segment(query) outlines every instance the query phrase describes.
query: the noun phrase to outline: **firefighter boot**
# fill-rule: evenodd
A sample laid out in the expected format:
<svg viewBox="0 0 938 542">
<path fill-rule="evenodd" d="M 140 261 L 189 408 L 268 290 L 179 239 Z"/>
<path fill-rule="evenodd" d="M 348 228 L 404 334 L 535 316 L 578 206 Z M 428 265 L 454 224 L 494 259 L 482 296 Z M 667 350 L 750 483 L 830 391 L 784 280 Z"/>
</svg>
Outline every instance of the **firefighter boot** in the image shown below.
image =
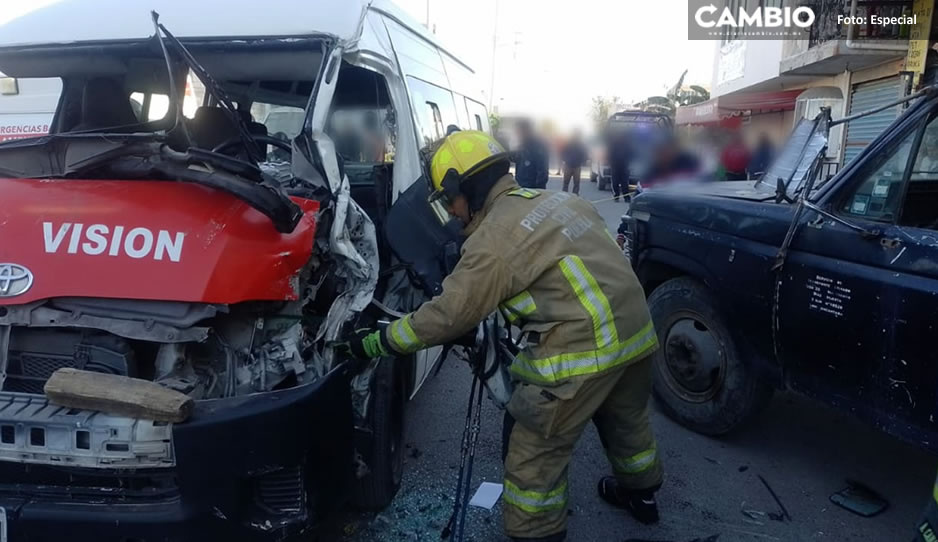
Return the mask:
<svg viewBox="0 0 938 542">
<path fill-rule="evenodd" d="M 544 537 L 532 538 L 523 538 L 513 537 L 510 539 L 514 542 L 563 542 L 566 540 L 566 536 L 567 532 L 565 531 L 552 535 Z"/>
<path fill-rule="evenodd" d="M 598 490 L 602 499 L 612 505 L 626 510 L 638 521 L 647 525 L 657 523 L 659 519 L 659 514 L 654 494 L 658 487 L 642 490 L 630 490 L 620 487 L 615 477 L 608 476 L 601 479 L 598 486 Z"/>
</svg>

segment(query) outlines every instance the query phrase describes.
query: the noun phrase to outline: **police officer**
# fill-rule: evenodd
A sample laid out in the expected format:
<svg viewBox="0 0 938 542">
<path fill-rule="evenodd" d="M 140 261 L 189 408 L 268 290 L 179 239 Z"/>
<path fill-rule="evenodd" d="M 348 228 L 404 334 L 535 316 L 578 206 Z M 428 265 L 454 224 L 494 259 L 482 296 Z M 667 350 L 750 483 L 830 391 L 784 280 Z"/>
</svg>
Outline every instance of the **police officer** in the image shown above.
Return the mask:
<svg viewBox="0 0 938 542">
<path fill-rule="evenodd" d="M 482 132 L 464 131 L 449 135 L 435 151 L 429 168 L 435 194 L 464 225 L 467 236 L 457 267 L 444 281 L 442 294 L 382 330 L 360 330 L 347 340 L 352 353 L 362 358 L 409 354 L 432 345 L 447 343 L 467 333 L 492 312 L 499 309 L 521 330 L 525 346 L 510 369 L 517 382 L 508 410 L 503 507 L 505 530 L 515 540 L 558 542 L 566 538 L 568 466 L 575 444 L 590 420 L 597 424 L 614 475 L 601 479 L 598 491 L 607 502 L 630 511 L 637 519 L 650 524 L 659 519 L 654 496 L 662 481 L 662 468 L 648 417 L 652 354 L 658 345 L 641 286 L 592 205 L 569 193 L 521 188 L 509 173 L 508 155 L 494 139 Z"/>
<path fill-rule="evenodd" d="M 515 163 L 515 174 L 518 184 L 523 187 L 530 188 L 546 188 L 549 176 L 549 154 L 546 144 L 537 137 L 530 121 L 523 119 L 517 122 L 518 148 L 512 154 L 511 160 Z"/>
</svg>

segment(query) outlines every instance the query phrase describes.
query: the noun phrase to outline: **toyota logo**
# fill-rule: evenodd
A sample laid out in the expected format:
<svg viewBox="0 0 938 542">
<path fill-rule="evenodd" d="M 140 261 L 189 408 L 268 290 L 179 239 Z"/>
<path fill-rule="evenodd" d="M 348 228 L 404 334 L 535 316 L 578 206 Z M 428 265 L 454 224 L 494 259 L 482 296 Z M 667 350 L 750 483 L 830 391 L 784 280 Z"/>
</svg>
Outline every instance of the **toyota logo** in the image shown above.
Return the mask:
<svg viewBox="0 0 938 542">
<path fill-rule="evenodd" d="M 27 268 L 17 264 L 5 263 L 0 263 L 0 298 L 5 297 L 14 297 L 22 294 L 29 290 L 33 282 L 33 275 Z"/>
</svg>

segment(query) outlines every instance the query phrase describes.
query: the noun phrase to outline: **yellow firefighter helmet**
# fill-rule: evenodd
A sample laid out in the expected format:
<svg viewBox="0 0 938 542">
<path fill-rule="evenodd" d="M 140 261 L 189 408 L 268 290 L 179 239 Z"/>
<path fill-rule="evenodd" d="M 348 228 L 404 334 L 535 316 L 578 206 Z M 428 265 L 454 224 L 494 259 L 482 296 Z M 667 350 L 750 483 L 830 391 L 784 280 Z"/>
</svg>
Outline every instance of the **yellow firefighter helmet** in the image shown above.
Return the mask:
<svg viewBox="0 0 938 542">
<path fill-rule="evenodd" d="M 476 173 L 497 162 L 508 159 L 508 153 L 496 139 L 481 131 L 467 130 L 465 131 L 456 131 L 447 136 L 435 149 L 430 162 L 430 176 L 435 198 L 446 196 L 452 197 L 459 193 L 459 184 Z"/>
</svg>

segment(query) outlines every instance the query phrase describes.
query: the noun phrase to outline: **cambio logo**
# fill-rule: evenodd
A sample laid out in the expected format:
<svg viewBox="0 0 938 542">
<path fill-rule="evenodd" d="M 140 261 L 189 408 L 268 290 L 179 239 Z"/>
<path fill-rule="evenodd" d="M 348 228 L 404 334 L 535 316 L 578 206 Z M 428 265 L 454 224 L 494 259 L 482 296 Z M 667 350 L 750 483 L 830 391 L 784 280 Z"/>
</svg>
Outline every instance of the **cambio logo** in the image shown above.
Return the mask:
<svg viewBox="0 0 938 542">
<path fill-rule="evenodd" d="M 716 14 L 719 9 L 712 4 L 708 6 L 701 6 L 695 13 L 695 22 L 703 28 L 741 27 L 770 28 L 790 27 L 794 25 L 804 29 L 812 25 L 816 18 L 813 9 L 805 6 L 794 8 L 764 7 L 756 8 L 750 13 L 743 7 L 738 7 L 738 12 L 734 14 L 730 7 L 724 7 L 717 18 Z"/>
</svg>

